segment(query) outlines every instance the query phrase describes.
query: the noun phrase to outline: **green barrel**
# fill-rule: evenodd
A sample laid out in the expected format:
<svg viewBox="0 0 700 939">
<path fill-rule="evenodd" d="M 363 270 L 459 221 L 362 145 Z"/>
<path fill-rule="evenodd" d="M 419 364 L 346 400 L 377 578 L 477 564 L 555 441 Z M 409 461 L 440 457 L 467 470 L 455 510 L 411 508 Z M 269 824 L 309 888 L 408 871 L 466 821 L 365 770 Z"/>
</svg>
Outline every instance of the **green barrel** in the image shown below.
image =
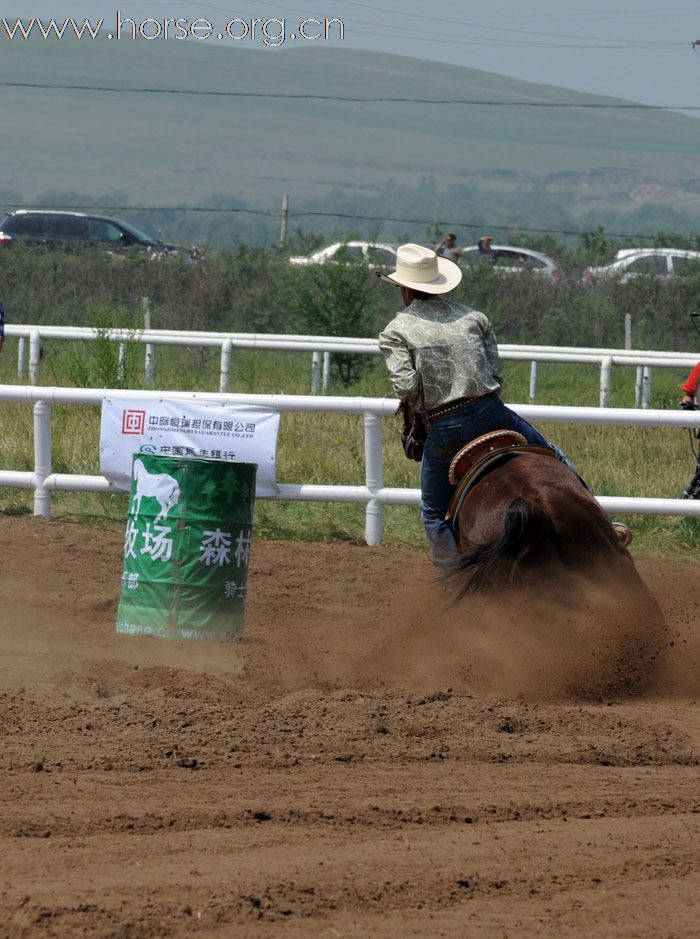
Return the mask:
<svg viewBox="0 0 700 939">
<path fill-rule="evenodd" d="M 248 568 L 252 542 L 256 465 L 211 459 L 181 458 L 137 453 L 134 457 L 129 511 L 124 548 L 124 562 L 116 632 L 131 635 L 149 635 L 179 639 L 230 640 L 242 637 Z"/>
</svg>

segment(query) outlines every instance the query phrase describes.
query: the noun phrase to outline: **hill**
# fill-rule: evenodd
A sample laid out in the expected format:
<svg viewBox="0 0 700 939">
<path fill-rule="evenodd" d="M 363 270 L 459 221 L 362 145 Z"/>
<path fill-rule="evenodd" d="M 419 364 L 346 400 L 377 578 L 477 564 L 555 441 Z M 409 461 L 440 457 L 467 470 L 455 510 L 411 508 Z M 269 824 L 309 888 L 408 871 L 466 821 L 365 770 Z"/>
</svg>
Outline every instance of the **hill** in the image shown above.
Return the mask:
<svg viewBox="0 0 700 939">
<path fill-rule="evenodd" d="M 524 107 L 523 102 L 558 105 L 615 103 L 610 99 L 515 80 L 481 71 L 389 55 L 338 49 L 247 50 L 193 42 L 25 41 L 0 40 L 0 92 L 5 127 L 2 189 L 8 202 L 14 194 L 30 201 L 49 191 L 77 191 L 91 198 L 118 191 L 134 205 L 220 204 L 225 196 L 230 205 L 277 210 L 283 193 L 290 193 L 298 206 L 341 211 L 355 199 L 358 212 L 393 187 L 418 191 L 429 177 L 439 193 L 454 188 L 490 193 L 513 208 L 513 196 L 527 187 L 546 186 L 548 196 L 584 211 L 615 206 L 631 209 L 650 201 L 697 210 L 700 186 L 696 155 L 700 146 L 700 120 L 665 111 Z M 460 99 L 510 102 L 500 106 L 243 98 L 226 96 L 229 92 L 316 94 L 336 96 Z M 123 92 L 10 86 L 6 83 L 119 87 Z M 218 94 L 179 94 L 184 89 Z"/>
</svg>

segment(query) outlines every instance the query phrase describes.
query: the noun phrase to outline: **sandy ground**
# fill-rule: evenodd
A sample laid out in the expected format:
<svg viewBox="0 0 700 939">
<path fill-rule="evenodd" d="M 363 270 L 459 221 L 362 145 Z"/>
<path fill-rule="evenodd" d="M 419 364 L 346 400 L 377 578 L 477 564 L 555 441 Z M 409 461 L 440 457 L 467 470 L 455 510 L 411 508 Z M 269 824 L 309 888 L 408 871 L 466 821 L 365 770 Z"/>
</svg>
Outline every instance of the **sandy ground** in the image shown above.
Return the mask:
<svg viewBox="0 0 700 939">
<path fill-rule="evenodd" d="M 450 610 L 421 553 L 385 547 L 256 543 L 244 643 L 229 645 L 119 637 L 114 626 L 121 566 L 121 537 L 76 526 L 0 516 L 0 936 L 188 936 L 393 937 L 420 936 L 697 937 L 700 918 L 700 721 L 694 697 L 700 692 L 700 565 L 644 562 L 638 568 L 665 612 L 670 632 L 665 664 L 645 697 L 627 698 L 584 685 L 593 661 L 604 667 L 612 645 L 594 658 L 567 613 L 498 616 L 469 603 Z M 596 623 L 596 643 L 606 630 Z"/>
</svg>

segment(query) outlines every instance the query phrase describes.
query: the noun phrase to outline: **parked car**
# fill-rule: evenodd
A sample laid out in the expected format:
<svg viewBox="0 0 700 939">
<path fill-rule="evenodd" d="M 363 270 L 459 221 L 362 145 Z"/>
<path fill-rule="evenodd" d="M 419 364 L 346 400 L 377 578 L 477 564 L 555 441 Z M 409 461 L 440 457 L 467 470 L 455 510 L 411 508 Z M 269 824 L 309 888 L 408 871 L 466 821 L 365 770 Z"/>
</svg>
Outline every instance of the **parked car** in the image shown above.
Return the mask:
<svg viewBox="0 0 700 939">
<path fill-rule="evenodd" d="M 396 260 L 396 246 L 385 243 L 374 243 L 363 241 L 350 241 L 348 242 L 337 242 L 306 256 L 294 256 L 289 258 L 289 264 L 305 266 L 332 262 L 362 259 L 367 263 L 370 268 L 394 268 Z"/>
<path fill-rule="evenodd" d="M 584 273 L 585 280 L 591 281 L 599 279 L 616 278 L 623 283 L 641 275 L 665 277 L 684 273 L 691 266 L 697 265 L 700 260 L 700 251 L 666 248 L 635 248 L 618 250 L 614 261 L 606 265 L 587 268 Z"/>
<path fill-rule="evenodd" d="M 117 252 L 132 248 L 146 250 L 151 257 L 174 255 L 184 252 L 191 255 L 189 250 L 151 238 L 127 222 L 106 216 L 88 215 L 76 212 L 19 209 L 8 213 L 0 224 L 0 246 L 10 246 L 15 240 L 35 245 L 71 247 L 102 246 Z"/>
<path fill-rule="evenodd" d="M 554 280 L 561 278 L 562 272 L 557 262 L 546 254 L 532 249 L 514 246 L 492 244 L 491 248 L 495 257 L 494 269 L 500 273 L 513 274 L 528 272 Z M 477 245 L 462 248 L 459 262 L 463 267 L 483 262 Z"/>
</svg>

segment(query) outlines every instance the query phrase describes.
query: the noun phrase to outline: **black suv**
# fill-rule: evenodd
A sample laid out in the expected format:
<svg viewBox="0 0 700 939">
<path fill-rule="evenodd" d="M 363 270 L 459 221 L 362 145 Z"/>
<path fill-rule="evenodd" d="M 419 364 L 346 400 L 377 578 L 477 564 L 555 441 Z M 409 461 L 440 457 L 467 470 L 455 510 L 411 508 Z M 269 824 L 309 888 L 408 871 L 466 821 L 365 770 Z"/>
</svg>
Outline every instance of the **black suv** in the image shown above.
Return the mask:
<svg viewBox="0 0 700 939">
<path fill-rule="evenodd" d="M 177 246 L 154 240 L 128 223 L 111 217 L 86 215 L 81 213 L 46 210 L 28 210 L 20 209 L 8 213 L 0 224 L 0 246 L 9 245 L 16 239 L 33 244 L 52 246 L 75 246 L 98 245 L 118 250 L 133 247 L 144 249 L 153 257 L 179 253 L 181 249 Z"/>
</svg>

